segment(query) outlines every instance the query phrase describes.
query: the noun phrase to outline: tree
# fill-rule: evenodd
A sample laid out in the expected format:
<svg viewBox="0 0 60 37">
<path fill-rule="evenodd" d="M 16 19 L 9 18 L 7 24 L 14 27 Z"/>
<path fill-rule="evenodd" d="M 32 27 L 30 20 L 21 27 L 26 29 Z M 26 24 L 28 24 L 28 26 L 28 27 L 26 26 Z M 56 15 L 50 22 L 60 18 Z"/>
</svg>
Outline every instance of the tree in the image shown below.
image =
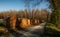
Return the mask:
<svg viewBox="0 0 60 37">
<path fill-rule="evenodd" d="M 55 24 L 59 26 L 60 24 L 60 0 L 51 0 L 48 2 L 50 2 L 52 10 L 51 19 L 51 23 Z"/>
<path fill-rule="evenodd" d="M 28 11 L 31 12 L 32 12 L 31 9 L 32 8 L 33 8 L 39 5 L 42 1 L 43 0 L 24 0 L 25 6 L 26 6 Z M 32 14 L 34 13 L 30 14 L 30 18 L 29 16 L 30 19 L 32 15 L 33 16 Z"/>
</svg>

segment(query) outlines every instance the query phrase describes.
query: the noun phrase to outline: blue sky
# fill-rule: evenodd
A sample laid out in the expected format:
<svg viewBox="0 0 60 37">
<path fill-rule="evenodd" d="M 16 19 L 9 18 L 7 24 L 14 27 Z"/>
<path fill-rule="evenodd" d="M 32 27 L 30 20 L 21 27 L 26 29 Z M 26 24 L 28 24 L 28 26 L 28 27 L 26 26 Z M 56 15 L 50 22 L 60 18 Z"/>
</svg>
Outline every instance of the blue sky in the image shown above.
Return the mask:
<svg viewBox="0 0 60 37">
<path fill-rule="evenodd" d="M 25 2 L 24 4 L 23 0 L 0 0 L 0 12 L 3 11 L 16 10 L 23 10 L 27 7 L 25 7 Z M 49 3 L 45 1 L 42 1 L 44 2 L 40 2 L 42 3 L 34 8 L 37 8 L 41 10 L 42 9 L 46 9 L 50 11 L 49 7 L 48 9 Z"/>
</svg>

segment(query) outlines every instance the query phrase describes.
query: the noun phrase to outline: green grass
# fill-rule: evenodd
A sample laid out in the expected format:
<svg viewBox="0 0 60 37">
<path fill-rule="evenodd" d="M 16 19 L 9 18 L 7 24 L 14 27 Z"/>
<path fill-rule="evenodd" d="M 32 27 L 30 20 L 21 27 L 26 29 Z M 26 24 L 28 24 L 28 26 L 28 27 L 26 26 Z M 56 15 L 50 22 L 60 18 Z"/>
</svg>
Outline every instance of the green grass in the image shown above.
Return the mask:
<svg viewBox="0 0 60 37">
<path fill-rule="evenodd" d="M 0 19 L 0 36 L 3 35 L 4 35 L 5 24 L 4 26 L 3 22 L 3 19 Z"/>
<path fill-rule="evenodd" d="M 51 23 L 47 23 L 45 27 L 44 37 L 46 36 L 47 37 L 47 36 L 50 37 L 60 37 L 60 29 L 58 29 L 55 25 Z"/>
<path fill-rule="evenodd" d="M 3 19 L 0 19 L 0 26 L 5 27 L 5 25 L 3 23 Z"/>
<path fill-rule="evenodd" d="M 60 32 L 60 28 L 59 30 L 54 24 L 48 23 L 47 25 L 46 23 L 46 28 L 50 28 Z"/>
<path fill-rule="evenodd" d="M 4 22 L 3 21 L 3 19 L 0 19 L 0 23 Z"/>
</svg>

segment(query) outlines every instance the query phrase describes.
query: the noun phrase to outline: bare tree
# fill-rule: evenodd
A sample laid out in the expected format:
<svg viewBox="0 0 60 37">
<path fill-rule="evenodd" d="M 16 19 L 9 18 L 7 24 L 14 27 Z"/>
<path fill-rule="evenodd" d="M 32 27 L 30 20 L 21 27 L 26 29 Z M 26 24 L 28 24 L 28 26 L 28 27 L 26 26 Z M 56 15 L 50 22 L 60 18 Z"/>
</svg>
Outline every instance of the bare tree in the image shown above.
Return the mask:
<svg viewBox="0 0 60 37">
<path fill-rule="evenodd" d="M 27 6 L 27 9 L 30 13 L 31 11 L 31 9 L 39 5 L 43 0 L 24 0 L 25 6 L 26 8 Z M 30 14 L 30 19 L 31 17 L 32 16 L 34 16 L 32 14 L 34 13 Z"/>
</svg>

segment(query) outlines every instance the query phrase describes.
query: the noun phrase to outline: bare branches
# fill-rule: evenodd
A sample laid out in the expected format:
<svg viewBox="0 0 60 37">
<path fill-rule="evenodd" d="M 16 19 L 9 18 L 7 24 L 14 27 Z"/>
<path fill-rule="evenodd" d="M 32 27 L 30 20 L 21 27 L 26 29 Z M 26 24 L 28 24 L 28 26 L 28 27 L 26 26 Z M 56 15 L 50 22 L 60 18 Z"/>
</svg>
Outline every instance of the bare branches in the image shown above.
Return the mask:
<svg viewBox="0 0 60 37">
<path fill-rule="evenodd" d="M 43 0 L 24 0 L 25 5 L 28 9 L 38 6 Z"/>
<path fill-rule="evenodd" d="M 33 2 L 33 7 L 37 6 L 44 0 L 38 0 L 36 1 L 35 2 L 34 4 Z"/>
</svg>

